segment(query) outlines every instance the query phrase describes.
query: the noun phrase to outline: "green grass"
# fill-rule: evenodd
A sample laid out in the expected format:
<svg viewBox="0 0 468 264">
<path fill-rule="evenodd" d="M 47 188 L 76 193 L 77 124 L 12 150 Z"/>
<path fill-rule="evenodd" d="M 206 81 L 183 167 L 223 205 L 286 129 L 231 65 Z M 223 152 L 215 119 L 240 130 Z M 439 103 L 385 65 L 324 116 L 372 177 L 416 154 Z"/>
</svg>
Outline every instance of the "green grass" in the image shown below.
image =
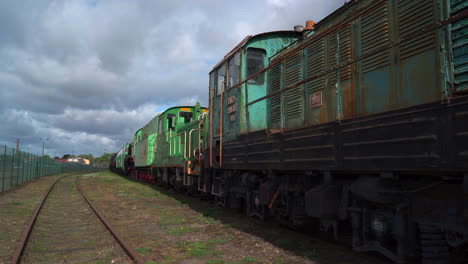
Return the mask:
<svg viewBox="0 0 468 264">
<path fill-rule="evenodd" d="M 21 205 L 24 203 L 17 201 L 12 201 L 7 204 L 11 205 Z"/>
<path fill-rule="evenodd" d="M 207 243 L 216 244 L 222 244 L 230 241 L 233 239 L 227 238 L 214 238 L 216 239 L 211 239 L 207 241 Z"/>
<path fill-rule="evenodd" d="M 193 230 L 193 228 L 189 227 L 175 227 L 167 232 L 168 235 L 175 236 L 181 236 L 186 233 L 192 232 Z"/>
<path fill-rule="evenodd" d="M 149 248 L 144 247 L 140 247 L 135 249 L 136 251 L 144 256 L 152 250 Z"/>
<path fill-rule="evenodd" d="M 257 259 L 256 258 L 252 256 L 249 256 L 244 258 L 239 262 L 242 263 L 252 263 L 257 262 Z"/>
<path fill-rule="evenodd" d="M 225 263 L 224 260 L 218 259 L 214 260 L 210 260 L 205 263 L 209 264 L 223 264 Z"/>
<path fill-rule="evenodd" d="M 216 245 L 228 242 L 231 239 L 222 238 L 217 239 L 211 239 L 204 242 L 179 242 L 178 245 L 184 252 L 187 255 L 192 257 L 203 258 L 209 256 L 214 256 L 218 257 L 222 256 L 222 253 L 216 251 L 215 248 Z M 220 260 L 212 260 L 211 264 L 212 263 L 225 263 Z"/>
</svg>

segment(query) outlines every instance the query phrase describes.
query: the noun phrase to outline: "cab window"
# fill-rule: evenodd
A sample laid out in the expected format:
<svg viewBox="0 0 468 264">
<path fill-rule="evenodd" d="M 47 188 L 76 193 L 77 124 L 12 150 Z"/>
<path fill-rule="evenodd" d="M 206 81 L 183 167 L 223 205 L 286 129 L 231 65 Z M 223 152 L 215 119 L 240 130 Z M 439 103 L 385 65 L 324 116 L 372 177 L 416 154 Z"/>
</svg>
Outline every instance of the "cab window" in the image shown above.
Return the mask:
<svg viewBox="0 0 468 264">
<path fill-rule="evenodd" d="M 183 123 L 187 123 L 191 122 L 193 117 L 193 113 L 191 112 L 187 112 L 181 111 L 180 113 L 179 111 L 179 116 L 183 121 Z"/>
<path fill-rule="evenodd" d="M 215 82 L 216 72 L 214 71 L 210 73 L 209 90 L 210 88 L 210 98 L 213 97 L 215 89 Z"/>
<path fill-rule="evenodd" d="M 229 87 L 232 87 L 238 83 L 239 83 L 240 75 L 240 55 L 238 51 L 229 61 Z"/>
<path fill-rule="evenodd" d="M 162 118 L 160 118 L 159 121 L 159 134 L 162 134 L 164 132 L 163 125 L 164 123 Z"/>
<path fill-rule="evenodd" d="M 218 69 L 217 74 L 218 79 L 217 86 L 217 95 L 219 95 L 224 91 L 224 87 L 226 84 L 226 64 L 224 64 Z"/>
<path fill-rule="evenodd" d="M 265 54 L 265 50 L 261 49 L 248 48 L 246 55 L 246 60 L 247 68 L 246 77 L 248 78 L 258 72 L 264 68 Z M 248 83 L 257 84 L 263 84 L 264 82 L 264 73 L 262 73 L 262 74 L 256 77 L 249 80 Z"/>
<path fill-rule="evenodd" d="M 175 116 L 177 115 L 173 114 L 167 114 L 167 118 L 168 130 L 169 130 L 173 131 L 175 127 L 176 123 Z"/>
</svg>

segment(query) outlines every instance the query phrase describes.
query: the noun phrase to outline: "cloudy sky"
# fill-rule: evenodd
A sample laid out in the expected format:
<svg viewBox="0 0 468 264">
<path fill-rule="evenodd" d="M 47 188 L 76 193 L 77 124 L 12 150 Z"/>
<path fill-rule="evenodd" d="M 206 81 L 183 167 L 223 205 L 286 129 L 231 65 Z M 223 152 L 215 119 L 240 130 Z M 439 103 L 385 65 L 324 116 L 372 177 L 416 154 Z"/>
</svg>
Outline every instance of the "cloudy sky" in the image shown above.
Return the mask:
<svg viewBox="0 0 468 264">
<path fill-rule="evenodd" d="M 1 0 L 0 5 L 0 145 L 15 146 L 16 139 L 20 139 L 20 149 L 40 154 L 42 146 L 41 138 L 45 138 L 45 152 L 52 156 L 87 153 L 99 156 L 106 152 L 114 152 L 132 137 L 134 131 L 146 124 L 157 112 L 174 105 L 191 105 L 198 101 L 206 106 L 208 99 L 208 72 L 222 57 L 247 35 L 276 30 L 292 30 L 294 25 L 303 24 L 310 19 L 318 21 L 343 4 L 344 0 L 257 0 L 251 1 L 199 0 Z"/>
</svg>

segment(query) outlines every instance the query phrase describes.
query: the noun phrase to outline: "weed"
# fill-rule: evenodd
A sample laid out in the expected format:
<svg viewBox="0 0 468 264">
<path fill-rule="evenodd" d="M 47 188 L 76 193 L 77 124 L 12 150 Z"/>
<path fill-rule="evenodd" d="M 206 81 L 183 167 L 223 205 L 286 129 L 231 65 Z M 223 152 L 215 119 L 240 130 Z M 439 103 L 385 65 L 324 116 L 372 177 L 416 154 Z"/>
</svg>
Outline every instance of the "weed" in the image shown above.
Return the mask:
<svg viewBox="0 0 468 264">
<path fill-rule="evenodd" d="M 136 251 L 144 256 L 149 252 L 152 250 L 150 248 L 142 247 L 138 247 L 140 248 L 136 248 Z"/>
<path fill-rule="evenodd" d="M 207 241 L 208 243 L 217 244 L 222 244 L 230 241 L 233 239 L 227 238 L 214 238 L 216 239 L 212 239 Z"/>
<path fill-rule="evenodd" d="M 249 256 L 244 258 L 239 262 L 242 263 L 252 263 L 257 262 L 257 259 L 256 258 L 252 256 Z"/>
<path fill-rule="evenodd" d="M 217 223 L 217 220 L 211 217 L 207 217 L 205 220 L 205 223 L 209 224 L 213 224 Z"/>
<path fill-rule="evenodd" d="M 180 236 L 186 233 L 188 233 L 192 231 L 192 228 L 190 227 L 177 227 L 173 229 L 168 231 L 167 234 L 169 235 L 176 236 Z"/>
<path fill-rule="evenodd" d="M 230 224 L 223 224 L 223 228 L 230 228 L 233 226 Z"/>
<path fill-rule="evenodd" d="M 146 264 L 158 264 L 158 262 L 154 261 L 150 261 L 146 262 Z"/>
<path fill-rule="evenodd" d="M 11 201 L 10 203 L 9 201 L 9 205 L 21 205 L 24 203 L 16 201 Z"/>
<path fill-rule="evenodd" d="M 277 257 L 276 259 L 275 257 L 273 264 L 283 264 L 284 262 L 282 258 Z"/>
<path fill-rule="evenodd" d="M 131 193 L 129 191 L 118 191 L 117 197 L 118 196 L 122 197 L 126 197 Z"/>
<path fill-rule="evenodd" d="M 223 264 L 225 263 L 224 260 L 217 259 L 215 260 L 210 260 L 205 263 L 209 264 Z"/>
</svg>

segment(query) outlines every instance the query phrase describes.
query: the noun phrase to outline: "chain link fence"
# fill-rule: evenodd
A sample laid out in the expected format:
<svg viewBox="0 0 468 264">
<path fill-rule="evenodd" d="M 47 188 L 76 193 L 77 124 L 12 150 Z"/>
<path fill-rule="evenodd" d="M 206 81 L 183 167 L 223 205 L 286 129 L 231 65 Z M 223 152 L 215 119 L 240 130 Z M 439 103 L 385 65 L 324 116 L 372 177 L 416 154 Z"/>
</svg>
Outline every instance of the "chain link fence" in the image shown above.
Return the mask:
<svg viewBox="0 0 468 264">
<path fill-rule="evenodd" d="M 47 157 L 35 155 L 27 152 L 20 151 L 16 151 L 16 149 L 7 147 L 6 145 L 0 145 L 0 193 L 17 185 L 20 185 L 27 181 L 41 177 L 46 176 L 68 172 L 83 170 L 95 169 L 94 166 L 79 163 L 65 162 L 60 161 Z"/>
</svg>

